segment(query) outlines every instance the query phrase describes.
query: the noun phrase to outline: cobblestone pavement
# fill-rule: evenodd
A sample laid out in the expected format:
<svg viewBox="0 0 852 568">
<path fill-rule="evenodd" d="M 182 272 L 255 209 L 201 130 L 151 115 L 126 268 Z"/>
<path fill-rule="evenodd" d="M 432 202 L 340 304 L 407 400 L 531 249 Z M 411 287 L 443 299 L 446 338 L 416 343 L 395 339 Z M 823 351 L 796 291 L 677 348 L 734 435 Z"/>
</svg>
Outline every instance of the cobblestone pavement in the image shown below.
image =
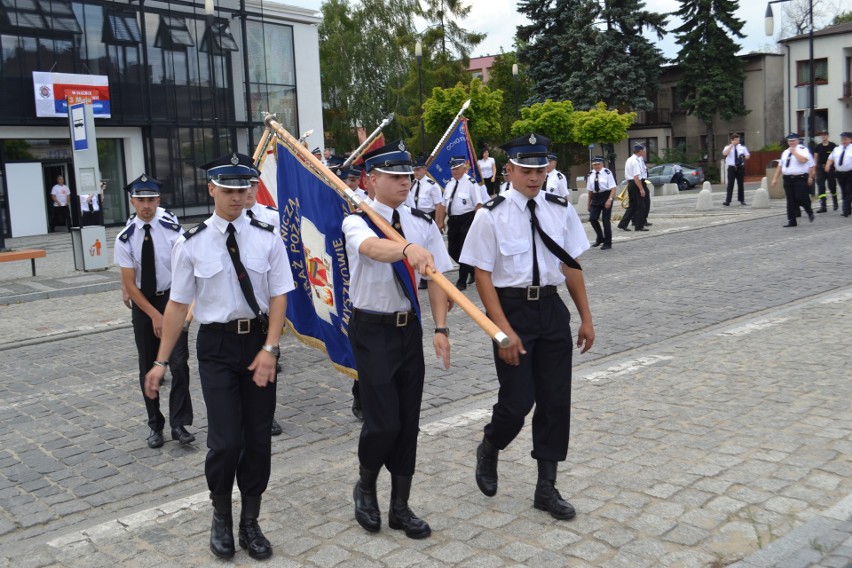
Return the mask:
<svg viewBox="0 0 852 568">
<path fill-rule="evenodd" d="M 582 256 L 598 337 L 592 352 L 575 358 L 571 449 L 557 485 L 579 511 L 575 521 L 558 522 L 531 507 L 535 478 L 528 427 L 501 456 L 500 493 L 491 499 L 480 494 L 473 479 L 473 452 L 496 395 L 489 340 L 458 312 L 451 315 L 454 357 L 452 370 L 442 371 L 427 350 L 428 371 L 412 507 L 435 529 L 432 538 L 415 542 L 386 527 L 377 535 L 366 534 L 353 520 L 351 499 L 358 425 L 349 412 L 349 385 L 319 354 L 286 336 L 282 341 L 284 368 L 276 415 L 285 432 L 273 442 L 273 476 L 260 519 L 276 550 L 269 566 L 507 566 L 742 567 L 848 567 L 852 562 L 852 389 L 849 379 L 848 337 L 852 334 L 852 223 L 836 214 L 819 215 L 815 223 L 784 230 L 783 205 L 773 201 L 771 209 L 731 208 L 696 215 L 693 195 L 657 199 L 649 234 L 619 233 L 611 251 L 591 250 Z M 148 450 L 128 310 L 120 305 L 115 279 L 109 291 L 87 294 L 71 283 L 61 296 L 0 307 L 0 566 L 219 566 L 207 549 L 210 513 L 203 477 L 206 419 L 197 381 L 193 385 L 197 444 L 185 449 L 170 441 L 160 450 Z M 21 289 L 37 281 L 77 276 L 50 247 L 60 235 L 50 235 L 44 276 L 31 279 L 25 262 L 18 277 L 0 266 L 0 296 L 22 302 Z M 378 485 L 382 504 L 389 499 L 387 474 Z M 233 564 L 254 563 L 241 551 Z"/>
</svg>

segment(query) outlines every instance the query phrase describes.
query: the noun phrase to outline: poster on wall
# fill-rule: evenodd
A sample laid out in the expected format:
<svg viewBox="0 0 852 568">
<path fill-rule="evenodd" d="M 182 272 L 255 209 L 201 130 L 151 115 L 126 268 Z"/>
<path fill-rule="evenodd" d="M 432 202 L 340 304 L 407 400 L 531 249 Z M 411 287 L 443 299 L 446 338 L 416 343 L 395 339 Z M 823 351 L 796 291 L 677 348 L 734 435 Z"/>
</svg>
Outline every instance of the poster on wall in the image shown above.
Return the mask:
<svg viewBox="0 0 852 568">
<path fill-rule="evenodd" d="M 68 105 L 84 103 L 92 105 L 93 113 L 96 118 L 107 118 L 111 117 L 108 76 L 42 72 L 34 70 L 33 75 L 36 117 L 66 117 L 68 113 Z"/>
</svg>

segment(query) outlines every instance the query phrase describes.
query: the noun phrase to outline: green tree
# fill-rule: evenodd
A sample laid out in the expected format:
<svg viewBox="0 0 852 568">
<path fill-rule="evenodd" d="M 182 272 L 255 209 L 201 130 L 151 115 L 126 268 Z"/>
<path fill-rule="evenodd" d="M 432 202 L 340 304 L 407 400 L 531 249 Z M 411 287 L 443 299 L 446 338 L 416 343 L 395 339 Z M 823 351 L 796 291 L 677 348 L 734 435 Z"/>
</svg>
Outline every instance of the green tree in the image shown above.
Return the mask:
<svg viewBox="0 0 852 568">
<path fill-rule="evenodd" d="M 574 107 L 571 101 L 566 100 L 559 102 L 547 100 L 542 103 L 536 103 L 528 107 L 521 109 L 521 119 L 515 122 L 512 127 L 512 134 L 518 136 L 531 132 L 542 134 L 550 138 L 553 144 L 566 144 L 574 142 Z"/>
<path fill-rule="evenodd" d="M 713 122 L 716 116 L 726 120 L 745 115 L 748 111 L 744 108 L 743 97 L 744 74 L 742 60 L 735 55 L 741 49 L 733 37 L 743 38 L 741 31 L 744 22 L 733 15 L 739 5 L 736 0 L 681 0 L 681 7 L 676 13 L 684 22 L 674 32 L 681 47 L 677 59 L 683 73 L 678 88 L 681 95 L 681 106 L 686 112 L 699 118 L 706 126 L 708 151 L 710 156 L 716 155 L 713 137 Z"/>
<path fill-rule="evenodd" d="M 354 89 L 352 73 L 352 46 L 357 41 L 358 29 L 353 19 L 354 15 L 346 0 L 327 0 L 321 6 L 322 20 L 318 29 L 319 39 L 321 91 L 324 104 L 323 113 L 323 121 L 327 136 L 327 141 L 339 149 L 356 147 L 357 139 L 354 127 L 354 119 L 349 110 L 350 101 L 354 96 Z"/>
<path fill-rule="evenodd" d="M 840 13 L 835 16 L 832 22 L 832 25 L 837 25 L 843 23 L 852 23 L 852 11 L 847 11 L 849 12 Z"/>
<path fill-rule="evenodd" d="M 500 134 L 500 110 L 503 98 L 502 90 L 493 91 L 478 79 L 472 79 L 468 85 L 460 83 L 449 89 L 435 87 L 430 98 L 424 101 L 424 119 L 427 132 L 442 135 L 450 125 L 466 100 L 470 99 L 471 103 L 463 115 L 469 119 L 468 126 L 475 148 L 484 140 L 494 138 Z"/>
<path fill-rule="evenodd" d="M 573 137 L 576 142 L 585 146 L 595 143 L 600 143 L 604 149 L 603 154 L 611 171 L 615 169 L 615 161 L 614 144 L 628 138 L 628 130 L 635 120 L 636 116 L 635 112 L 620 113 L 616 110 L 608 110 L 607 105 L 599 101 L 595 107 L 587 111 L 575 111 L 574 116 L 574 126 Z"/>
<path fill-rule="evenodd" d="M 460 26 L 457 21 L 463 19 L 469 15 L 472 6 L 467 5 L 461 0 L 425 0 L 426 6 L 421 15 L 437 30 L 440 39 L 438 46 L 442 54 L 446 57 L 451 57 L 453 54 L 467 66 L 471 50 L 485 39 L 486 34 L 467 31 Z"/>
</svg>

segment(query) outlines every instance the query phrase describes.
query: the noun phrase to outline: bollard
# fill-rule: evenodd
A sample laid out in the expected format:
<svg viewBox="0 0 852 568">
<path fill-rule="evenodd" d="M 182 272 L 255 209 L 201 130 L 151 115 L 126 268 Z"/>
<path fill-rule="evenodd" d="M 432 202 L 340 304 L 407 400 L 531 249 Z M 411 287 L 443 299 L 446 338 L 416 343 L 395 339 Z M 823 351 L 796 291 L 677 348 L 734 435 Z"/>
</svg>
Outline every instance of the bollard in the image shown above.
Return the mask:
<svg viewBox="0 0 852 568">
<path fill-rule="evenodd" d="M 588 192 L 579 192 L 580 194 L 577 201 L 576 208 L 577 213 L 582 216 L 583 215 L 588 214 L 589 210 L 588 205 L 589 195 L 588 197 Z"/>
<path fill-rule="evenodd" d="M 752 208 L 764 209 L 770 207 L 769 196 L 768 190 L 764 187 L 759 187 L 761 188 L 756 189 L 753 195 L 751 204 Z"/>
<path fill-rule="evenodd" d="M 699 192 L 696 204 L 696 210 L 700 211 L 713 210 L 713 202 L 712 193 L 709 188 L 706 187 Z M 709 185 L 709 182 L 705 182 L 705 185 Z"/>
<path fill-rule="evenodd" d="M 712 187 L 709 181 L 704 181 L 702 185 L 702 190 L 712 191 Z"/>
</svg>

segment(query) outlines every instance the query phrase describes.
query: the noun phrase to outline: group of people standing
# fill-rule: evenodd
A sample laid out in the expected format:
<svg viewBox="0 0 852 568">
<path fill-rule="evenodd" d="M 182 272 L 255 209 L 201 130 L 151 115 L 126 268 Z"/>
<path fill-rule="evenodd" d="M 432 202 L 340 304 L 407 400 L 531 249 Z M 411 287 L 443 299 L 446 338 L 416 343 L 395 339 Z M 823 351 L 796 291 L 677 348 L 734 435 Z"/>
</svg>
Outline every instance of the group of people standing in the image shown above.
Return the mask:
<svg viewBox="0 0 852 568">
<path fill-rule="evenodd" d="M 355 520 L 370 533 L 382 528 L 376 481 L 383 467 L 392 476 L 387 525 L 411 538 L 428 538 L 432 528 L 409 507 L 416 455 L 425 368 L 418 282 L 425 283 L 435 327 L 431 344 L 444 367 L 450 368 L 449 296 L 430 275 L 451 271 L 451 256 L 461 265 L 458 288 L 472 275 L 489 316 L 509 338 L 508 346 L 493 345 L 499 395 L 480 443 L 471 456 L 472 479 L 487 497 L 496 495 L 498 456 L 517 436 L 534 405 L 532 455 L 538 465 L 538 479 L 531 504 L 558 519 L 571 519 L 576 513 L 555 487 L 558 462 L 566 459 L 569 433 L 573 340 L 568 309 L 557 290 L 564 282 L 580 316 L 576 345 L 585 353 L 595 338 L 582 270 L 576 258 L 591 246 L 576 212 L 566 198 L 546 190 L 549 139 L 532 133 L 505 143 L 511 187 L 491 200 L 468 178 L 464 159 L 452 160 L 453 178 L 444 191 L 425 176 L 425 163 L 413 162 L 399 140 L 364 155 L 369 206 L 407 240 L 399 245 L 357 210 L 343 221 L 353 310 L 348 335 L 356 361 L 363 423 L 359 440 L 357 481 L 352 492 Z M 279 346 L 288 292 L 295 287 L 284 244 L 276 229 L 278 217 L 249 202 L 252 182 L 259 174 L 234 153 L 204 166 L 215 211 L 206 221 L 184 232 L 174 215 L 159 207 L 160 182 L 144 174 L 126 186 L 136 213 L 116 239 L 116 259 L 133 312 L 133 327 L 139 355 L 140 382 L 145 398 L 152 449 L 163 445 L 164 419 L 157 402 L 167 369 L 172 372 L 169 412 L 172 439 L 186 445 L 194 442 L 189 388 L 187 329 L 190 321 L 198 321 L 197 353 L 200 381 L 208 416 L 206 476 L 213 508 L 209 547 L 216 557 L 228 558 L 236 554 L 231 496 L 234 481 L 239 487 L 242 503 L 237 542 L 256 560 L 272 556 L 272 546 L 258 525 L 261 501 L 269 480 Z M 446 227 L 450 240 L 449 251 L 440 232 Z"/>
</svg>

